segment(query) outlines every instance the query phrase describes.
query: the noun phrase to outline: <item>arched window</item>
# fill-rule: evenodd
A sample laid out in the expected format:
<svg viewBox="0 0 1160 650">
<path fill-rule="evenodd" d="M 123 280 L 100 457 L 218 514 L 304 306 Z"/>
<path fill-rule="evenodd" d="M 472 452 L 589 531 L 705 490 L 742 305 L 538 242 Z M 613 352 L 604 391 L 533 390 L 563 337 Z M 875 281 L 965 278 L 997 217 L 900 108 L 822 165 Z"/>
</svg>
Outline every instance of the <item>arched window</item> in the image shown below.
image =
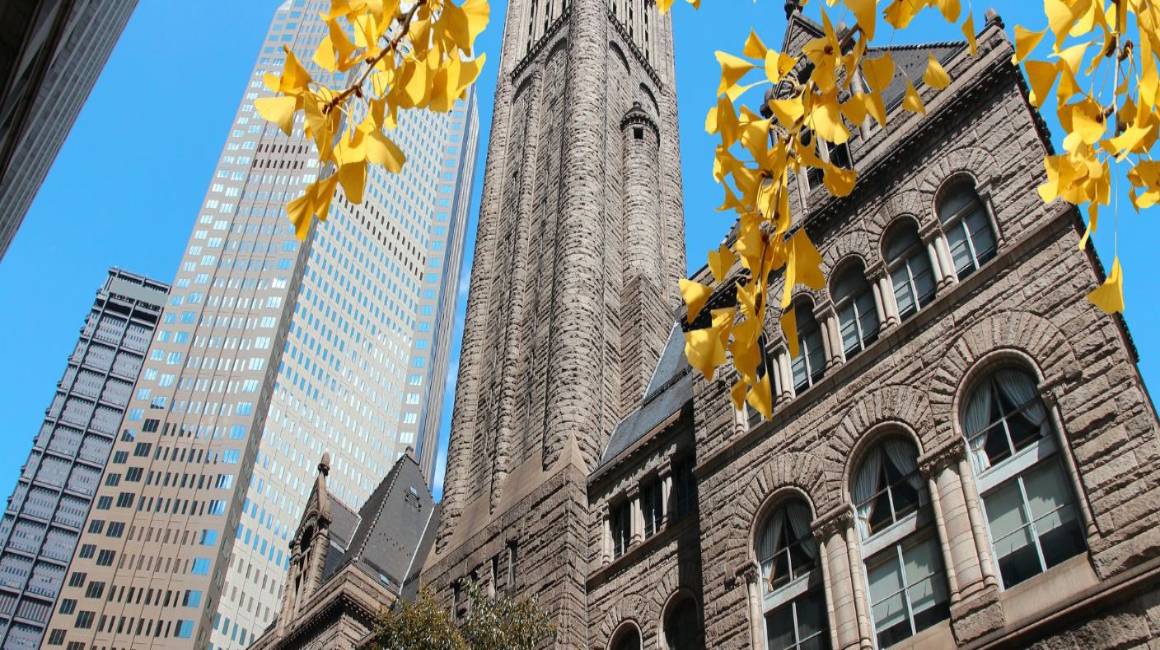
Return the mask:
<svg viewBox="0 0 1160 650">
<path fill-rule="evenodd" d="M 763 521 L 758 530 L 756 554 L 761 568 L 763 587 L 763 610 L 765 614 L 767 650 L 829 649 L 825 602 L 818 554 L 819 547 L 810 530 L 810 508 L 800 499 L 791 499 L 775 508 Z"/>
<path fill-rule="evenodd" d="M 986 209 L 972 186 L 965 182 L 959 182 L 948 189 L 940 199 L 937 208 L 938 216 L 946 235 L 957 276 L 961 280 L 994 256 L 996 252 L 996 241 Z"/>
<path fill-rule="evenodd" d="M 621 625 L 620 629 L 614 634 L 613 640 L 610 646 L 610 650 L 641 650 L 642 644 L 640 633 L 637 627 L 633 624 L 629 622 Z"/>
<path fill-rule="evenodd" d="M 837 278 L 831 291 L 838 317 L 843 348 L 847 359 L 857 354 L 877 338 L 879 327 L 879 321 L 873 292 L 860 265 L 851 263 Z"/>
<path fill-rule="evenodd" d="M 913 444 L 900 437 L 888 437 L 870 449 L 863 458 L 854 476 L 851 492 L 855 504 L 866 567 L 869 597 L 878 646 L 887 647 L 947 618 L 949 614 L 949 598 L 939 542 L 925 488 L 917 468 L 917 451 Z"/>
<path fill-rule="evenodd" d="M 703 640 L 700 628 L 700 616 L 695 599 L 686 593 L 678 596 L 676 601 L 670 605 L 665 616 L 664 625 L 665 644 L 668 650 L 696 650 L 703 647 Z"/>
<path fill-rule="evenodd" d="M 1086 546 L 1072 488 L 1057 453 L 1057 438 L 1032 376 L 1018 368 L 1006 367 L 992 373 L 974 387 L 966 404 L 962 422 L 988 523 L 995 558 L 1005 587 L 1010 587 L 1082 552 Z"/>
<path fill-rule="evenodd" d="M 935 294 L 935 283 L 929 255 L 925 247 L 919 239 L 916 224 L 909 220 L 905 220 L 890 231 L 885 241 L 884 254 L 898 309 L 900 318 L 904 320 L 915 313 L 932 300 Z"/>
<path fill-rule="evenodd" d="M 825 369 L 825 353 L 820 328 L 814 316 L 812 306 L 807 300 L 796 303 L 794 307 L 799 348 L 799 354 L 791 360 L 792 372 L 795 390 L 800 392 L 808 388 L 823 377 Z"/>
</svg>

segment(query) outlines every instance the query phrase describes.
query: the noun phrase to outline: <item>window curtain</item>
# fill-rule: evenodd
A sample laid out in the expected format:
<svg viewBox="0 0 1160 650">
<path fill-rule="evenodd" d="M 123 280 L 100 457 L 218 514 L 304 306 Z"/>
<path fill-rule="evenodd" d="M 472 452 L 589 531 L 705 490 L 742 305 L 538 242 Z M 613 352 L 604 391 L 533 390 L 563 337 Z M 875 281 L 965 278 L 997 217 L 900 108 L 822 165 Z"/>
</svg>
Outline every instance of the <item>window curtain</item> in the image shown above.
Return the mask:
<svg viewBox="0 0 1160 650">
<path fill-rule="evenodd" d="M 757 555 L 761 566 L 762 575 L 767 589 L 770 582 L 774 556 L 778 550 L 777 546 L 782 534 L 785 517 L 784 510 L 778 507 L 766 521 L 758 541 Z"/>
<path fill-rule="evenodd" d="M 989 424 L 992 410 L 993 396 L 989 381 L 977 389 L 968 404 L 965 415 L 963 425 L 977 469 L 981 471 L 990 468 L 989 458 L 985 450 L 987 435 L 982 434 Z"/>
<path fill-rule="evenodd" d="M 869 519 L 873 513 L 874 504 L 871 498 L 878 489 L 881 472 L 882 456 L 882 447 L 875 447 L 866 455 L 856 475 L 852 490 L 852 495 L 856 508 L 858 528 L 862 538 L 869 537 Z"/>
<path fill-rule="evenodd" d="M 1003 395 L 1014 404 L 1017 408 L 1022 407 L 1024 416 L 1039 428 L 1041 437 L 1047 433 L 1047 414 L 1043 403 L 1039 398 L 1037 389 L 1033 382 L 1025 373 L 1010 369 L 1005 369 L 996 373 L 996 383 Z"/>
<path fill-rule="evenodd" d="M 889 460 L 910 485 L 914 489 L 921 493 L 922 480 L 917 471 L 917 458 L 915 448 L 909 443 L 901 439 L 891 438 L 884 442 L 883 447 Z"/>
<path fill-rule="evenodd" d="M 795 501 L 790 503 L 786 507 L 786 517 L 789 521 L 790 527 L 796 539 L 800 540 L 800 547 L 811 560 L 817 560 L 818 545 L 812 534 L 810 527 L 811 518 L 809 508 L 803 503 Z"/>
</svg>

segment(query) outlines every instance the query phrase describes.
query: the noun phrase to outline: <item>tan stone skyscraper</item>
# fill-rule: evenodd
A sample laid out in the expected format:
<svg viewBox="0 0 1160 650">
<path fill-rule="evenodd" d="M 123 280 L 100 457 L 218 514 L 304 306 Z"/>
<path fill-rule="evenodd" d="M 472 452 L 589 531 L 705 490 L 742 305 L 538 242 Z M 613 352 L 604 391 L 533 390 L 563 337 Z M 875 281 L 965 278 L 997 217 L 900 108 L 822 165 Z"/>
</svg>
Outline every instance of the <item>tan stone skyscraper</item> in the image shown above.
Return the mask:
<svg viewBox="0 0 1160 650">
<path fill-rule="evenodd" d="M 424 579 L 449 600 L 463 578 L 484 580 L 499 588 L 536 594 L 558 618 L 563 638 L 585 626 L 583 574 L 589 546 L 585 484 L 618 420 L 639 401 L 667 338 L 676 301 L 676 281 L 685 269 L 676 97 L 671 25 L 648 0 L 517 0 L 508 6 L 451 435 L 443 517 L 436 549 L 428 558 Z"/>
</svg>

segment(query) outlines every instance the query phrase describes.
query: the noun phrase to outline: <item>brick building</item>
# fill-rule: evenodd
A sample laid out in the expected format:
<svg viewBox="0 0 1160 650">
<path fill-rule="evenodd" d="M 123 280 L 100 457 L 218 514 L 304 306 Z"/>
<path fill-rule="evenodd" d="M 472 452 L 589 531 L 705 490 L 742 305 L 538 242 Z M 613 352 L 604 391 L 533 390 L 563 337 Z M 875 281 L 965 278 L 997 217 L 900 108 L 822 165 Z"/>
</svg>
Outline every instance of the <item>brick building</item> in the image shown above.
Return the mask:
<svg viewBox="0 0 1160 650">
<path fill-rule="evenodd" d="M 1137 369 L 1134 347 L 1122 319 L 1103 316 L 1083 298 L 1104 276 L 1093 249 L 1079 250 L 1082 222 L 1072 205 L 1037 198 L 1050 137 L 1028 98 L 999 16 L 990 12 L 972 58 L 963 42 L 891 47 L 898 75 L 886 95 L 891 127 L 858 124 L 847 148 L 819 147 L 822 156 L 860 171 L 854 194 L 834 199 L 810 173 L 797 179 L 792 207 L 823 255 L 826 289 L 795 291 L 802 354 L 792 359 L 771 318 L 764 364 L 776 390 L 775 418 L 770 423 L 732 409 L 728 370 L 708 381 L 688 371 L 673 286 L 684 265 L 671 26 L 648 2 L 576 0 L 509 5 L 472 279 L 439 533 L 422 578 L 459 612 L 464 580 L 482 581 L 498 591 L 536 595 L 559 624 L 559 646 L 622 650 L 646 648 L 1131 647 L 1160 636 L 1158 421 Z M 783 50 L 794 51 L 822 31 L 791 4 Z M 937 57 L 955 81 L 938 93 L 920 83 L 928 56 Z M 899 106 L 908 77 L 926 101 L 926 115 L 907 114 Z M 725 285 L 710 306 L 732 300 Z"/>
</svg>

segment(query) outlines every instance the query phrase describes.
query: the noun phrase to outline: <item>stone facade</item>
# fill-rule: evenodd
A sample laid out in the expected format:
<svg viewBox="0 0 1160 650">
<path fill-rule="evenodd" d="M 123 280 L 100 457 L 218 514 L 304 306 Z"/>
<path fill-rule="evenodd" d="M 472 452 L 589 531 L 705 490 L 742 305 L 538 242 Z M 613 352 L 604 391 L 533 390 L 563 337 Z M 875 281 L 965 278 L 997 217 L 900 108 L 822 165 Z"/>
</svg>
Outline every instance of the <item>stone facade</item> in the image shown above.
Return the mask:
<svg viewBox="0 0 1160 650">
<path fill-rule="evenodd" d="M 422 578 L 452 601 L 458 580 L 492 581 L 500 589 L 538 596 L 561 625 L 557 646 L 606 649 L 765 647 L 789 619 L 790 647 L 1121 647 L 1144 646 L 1160 635 L 1160 473 L 1157 417 L 1136 367 L 1135 350 L 1123 320 L 1101 315 L 1083 297 L 1104 278 L 1093 248 L 1078 249 L 1082 225 L 1075 208 L 1060 202 L 1043 205 L 1036 193 L 1051 141 L 1011 60 L 1012 47 L 994 13 L 978 37 L 978 57 L 956 43 L 891 47 L 900 71 L 887 95 L 891 126 L 860 125 L 848 149 L 860 179 L 853 195 L 837 200 L 807 177 L 797 178 L 792 207 L 822 254 L 829 286 L 817 291 L 794 289 L 806 354 L 794 360 L 771 317 L 764 364 L 776 389 L 775 418 L 768 423 L 732 409 L 728 369 L 708 381 L 688 371 L 680 329 L 651 308 L 672 303 L 661 280 L 672 277 L 669 191 L 680 183 L 667 169 L 672 84 L 660 84 L 660 119 L 652 119 L 648 100 L 622 111 L 643 67 L 633 53 L 627 74 L 617 69 L 623 48 L 604 8 L 574 2 L 519 65 L 501 71 L 449 458 L 446 515 Z M 519 249 L 543 192 L 559 192 L 554 215 L 552 248 Z M 928 55 L 938 57 L 955 81 L 937 94 L 919 83 Z M 926 100 L 926 115 L 905 114 L 897 104 L 907 74 Z M 819 27 L 794 13 L 782 49 L 818 35 Z M 659 136 L 659 195 L 648 189 L 654 163 L 632 147 Z M 566 132 L 563 151 L 525 133 L 527 122 L 556 137 L 548 115 Z M 560 109 L 527 104 L 542 85 L 568 99 Z M 505 49 L 519 46 L 520 10 L 512 10 Z M 668 23 L 663 71 L 671 79 Z M 628 223 L 641 231 L 613 238 Z M 528 260 L 553 267 L 528 272 Z M 730 301 L 728 285 L 712 300 Z"/>
</svg>

